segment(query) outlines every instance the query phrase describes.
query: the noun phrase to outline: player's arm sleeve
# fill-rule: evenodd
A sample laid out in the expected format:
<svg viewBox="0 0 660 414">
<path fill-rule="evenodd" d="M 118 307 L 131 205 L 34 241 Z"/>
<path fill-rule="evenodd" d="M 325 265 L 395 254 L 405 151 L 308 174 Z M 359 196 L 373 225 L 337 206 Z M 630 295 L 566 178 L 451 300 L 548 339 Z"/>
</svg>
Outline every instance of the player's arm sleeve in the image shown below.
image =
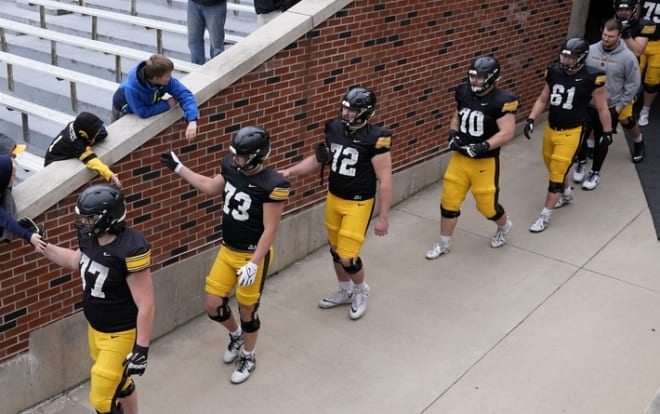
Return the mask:
<svg viewBox="0 0 660 414">
<path fill-rule="evenodd" d="M 374 147 L 375 153 L 378 154 L 384 153 L 390 151 L 392 142 L 392 133 L 388 130 L 384 130 L 379 136 L 376 141 Z"/>
<path fill-rule="evenodd" d="M 283 179 L 275 185 L 269 195 L 269 199 L 273 201 L 278 201 L 282 202 L 287 200 L 289 197 L 291 189 L 290 181 Z"/>
<path fill-rule="evenodd" d="M 131 241 L 132 247 L 125 260 L 127 270 L 131 273 L 139 272 L 151 268 L 151 252 L 150 245 L 141 233 L 136 233 L 134 238 Z"/>
<path fill-rule="evenodd" d="M 511 113 L 515 114 L 517 111 L 519 107 L 519 101 L 517 97 L 512 94 L 505 97 L 505 100 L 502 106 L 501 113 L 502 111 L 502 116 Z"/>
</svg>

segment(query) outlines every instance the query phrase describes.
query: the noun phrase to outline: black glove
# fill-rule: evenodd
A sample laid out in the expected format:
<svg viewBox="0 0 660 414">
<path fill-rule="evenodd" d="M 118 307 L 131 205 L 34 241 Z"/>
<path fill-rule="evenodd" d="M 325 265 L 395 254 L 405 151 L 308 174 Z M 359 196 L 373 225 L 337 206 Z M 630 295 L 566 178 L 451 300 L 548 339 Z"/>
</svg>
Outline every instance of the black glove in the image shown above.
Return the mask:
<svg viewBox="0 0 660 414">
<path fill-rule="evenodd" d="M 613 142 L 612 132 L 604 132 L 602 136 L 601 136 L 599 140 L 599 144 L 601 145 L 605 142 L 608 146 L 612 144 Z"/>
<path fill-rule="evenodd" d="M 527 139 L 531 139 L 531 134 L 533 133 L 534 127 L 534 119 L 529 118 L 526 120 L 526 124 L 524 128 L 524 134 Z"/>
<path fill-rule="evenodd" d="M 462 148 L 469 157 L 474 158 L 487 154 L 490 148 L 490 144 L 486 141 L 479 143 L 475 143 L 462 147 Z"/>
<path fill-rule="evenodd" d="M 161 154 L 160 159 L 161 163 L 162 163 L 170 169 L 177 173 L 179 172 L 183 165 L 179 159 L 173 151 L 169 151 Z"/>
<path fill-rule="evenodd" d="M 449 133 L 449 146 L 450 150 L 458 151 L 459 150 L 464 146 L 464 144 L 457 130 L 450 130 Z"/>
<path fill-rule="evenodd" d="M 628 39 L 628 38 L 632 37 L 632 29 L 630 25 L 628 24 L 624 24 L 626 25 L 622 25 L 622 29 L 621 36 L 623 39 Z"/>
<path fill-rule="evenodd" d="M 19 225 L 27 230 L 32 233 L 36 233 L 43 237 L 44 237 L 45 230 L 43 226 L 41 226 L 37 225 L 35 221 L 29 217 L 23 217 L 17 221 Z"/>
<path fill-rule="evenodd" d="M 141 375 L 145 372 L 147 365 L 147 359 L 149 347 L 145 347 L 135 344 L 133 350 L 126 358 L 124 364 L 126 367 L 126 372 L 128 376 L 135 375 Z"/>
<path fill-rule="evenodd" d="M 325 143 L 320 143 L 315 149 L 315 155 L 318 162 L 324 165 L 329 164 L 331 160 L 329 149 Z"/>
</svg>

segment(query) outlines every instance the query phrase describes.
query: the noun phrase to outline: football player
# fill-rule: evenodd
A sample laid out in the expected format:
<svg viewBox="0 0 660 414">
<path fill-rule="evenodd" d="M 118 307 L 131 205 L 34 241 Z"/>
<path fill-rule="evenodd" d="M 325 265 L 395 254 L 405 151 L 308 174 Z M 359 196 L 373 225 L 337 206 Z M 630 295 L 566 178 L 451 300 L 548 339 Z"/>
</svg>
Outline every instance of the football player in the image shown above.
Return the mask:
<svg viewBox="0 0 660 414">
<path fill-rule="evenodd" d="M 616 17 L 629 27 L 630 37 L 627 36 L 627 31 L 624 27 L 623 37 L 626 44 L 640 59 L 640 67 L 643 74 L 643 105 L 639 117 L 639 126 L 647 126 L 649 122 L 649 112 L 660 87 L 660 31 L 657 26 L 660 21 L 660 2 L 652 1 L 643 1 L 643 8 L 640 0 L 619 0 L 615 0 L 615 7 Z"/>
<path fill-rule="evenodd" d="M 621 121 L 625 135 L 633 141 L 634 145 L 632 157 L 634 164 L 643 161 L 645 154 L 645 146 L 640 127 L 648 124 L 648 113 L 655 96 L 655 87 L 651 86 L 652 83 L 660 82 L 660 35 L 656 24 L 645 18 L 639 18 L 641 9 L 639 0 L 614 0 L 615 18 L 622 24 L 621 38 L 628 48 L 640 61 L 640 72 L 648 75 L 648 81 L 643 79 L 643 83 L 645 91 L 643 99 L 648 105 L 646 110 L 642 111 L 639 122 L 636 121 L 635 114 L 631 112 L 627 122 L 622 117 Z M 649 61 L 649 56 L 655 67 L 644 69 Z M 593 146 L 593 142 L 590 138 L 589 145 Z M 625 107 L 624 112 L 629 111 Z"/>
<path fill-rule="evenodd" d="M 146 370 L 148 353 L 154 318 L 155 307 L 151 271 L 151 248 L 144 235 L 126 225 L 126 203 L 121 190 L 109 184 L 100 184 L 88 187 L 80 195 L 75 207 L 76 225 L 79 247 L 75 250 L 49 243 L 43 248 L 36 249 L 55 263 L 70 270 L 79 270 L 82 277 L 83 293 L 83 310 L 88 323 L 88 341 L 90 353 L 94 363 L 91 369 L 90 400 L 97 413 L 112 413 L 137 414 L 137 396 L 135 384 L 130 375 L 142 375 Z"/>
<path fill-rule="evenodd" d="M 376 97 L 373 91 L 362 87 L 353 87 L 342 98 L 338 117 L 327 122 L 324 129 L 325 141 L 317 147 L 315 154 L 282 172 L 287 177 L 322 171 L 323 165 L 330 165 L 329 188 L 326 198 L 325 222 L 334 268 L 339 284 L 339 290 L 322 299 L 319 304 L 322 309 L 331 308 L 344 304 L 350 304 L 349 317 L 354 320 L 361 318 L 367 310 L 369 287 L 365 281 L 365 273 L 362 260 L 359 255 L 374 208 L 378 182 L 380 183 L 379 196 L 379 214 L 373 230 L 377 236 L 385 236 L 388 231 L 392 191 L 391 132 L 379 126 L 372 125 L 368 121 L 374 114 L 376 107 Z"/>
<path fill-rule="evenodd" d="M 500 148 L 514 138 L 515 126 L 515 114 L 519 106 L 518 98 L 511 92 L 497 88 L 496 84 L 500 77 L 500 63 L 492 56 L 483 56 L 474 60 L 468 70 L 467 81 L 456 88 L 455 97 L 457 108 L 450 121 L 449 142 L 450 149 L 454 150 L 443 178 L 443 191 L 440 202 L 441 217 L 440 226 L 440 237 L 426 253 L 426 258 L 430 260 L 435 259 L 449 252 L 452 244 L 452 236 L 458 221 L 461 206 L 467 193 L 471 189 L 478 210 L 486 218 L 496 223 L 497 229 L 490 242 L 491 247 L 498 248 L 505 244 L 512 228 L 512 224 L 499 201 Z"/>
<path fill-rule="evenodd" d="M 102 177 L 111 182 L 121 189 L 121 182 L 116 174 L 112 172 L 110 168 L 97 157 L 92 148 L 94 144 L 102 141 L 108 136 L 107 131 L 103 122 L 98 116 L 88 112 L 81 112 L 73 121 L 66 125 L 64 129 L 53 139 L 46 152 L 44 165 L 46 166 L 53 162 L 73 158 L 77 158 L 85 164 L 87 168 L 97 171 Z"/>
<path fill-rule="evenodd" d="M 564 42 L 560 51 L 559 61 L 555 62 L 546 69 L 544 86 L 529 115 L 524 130 L 525 137 L 530 138 L 534 128 L 534 120 L 549 106 L 548 122 L 545 129 L 542 154 L 549 176 L 549 184 L 544 207 L 531 226 L 530 231 L 536 233 L 544 231 L 549 225 L 553 209 L 560 203 L 564 204 L 573 200 L 573 188 L 568 185 L 567 175 L 577 151 L 585 137 L 585 125 L 588 121 L 589 113 L 589 103 L 592 98 L 604 131 L 602 135 L 596 139 L 606 145 L 612 142 L 612 122 L 608 106 L 605 88 L 606 75 L 604 71 L 584 66 L 590 49 L 588 44 L 582 37 L 571 37 Z"/>
<path fill-rule="evenodd" d="M 190 184 L 205 194 L 212 195 L 223 194 L 223 242 L 215 261 L 206 279 L 205 309 L 211 319 L 223 325 L 229 332 L 229 343 L 224 353 L 224 362 L 229 364 L 236 360 L 235 369 L 230 378 L 232 383 L 238 384 L 247 380 L 256 366 L 255 350 L 260 321 L 257 313 L 269 266 L 273 259 L 273 244 L 281 218 L 285 201 L 289 197 L 290 185 L 287 179 L 263 164 L 270 151 L 270 138 L 267 131 L 253 125 L 238 130 L 231 139 L 230 152 L 222 161 L 220 174 L 210 177 L 199 174 L 184 166 L 174 152 L 161 154 L 161 161 Z M 236 320 L 229 305 L 229 296 L 235 285 L 241 325 Z"/>
<path fill-rule="evenodd" d="M 621 39 L 622 24 L 616 19 L 612 18 L 606 21 L 602 31 L 602 40 L 590 46 L 589 53 L 585 64 L 597 70 L 604 70 L 607 77 L 605 87 L 607 94 L 607 101 L 613 124 L 610 128 L 615 129 L 617 123 L 621 122 L 623 128 L 628 129 L 636 125 L 633 115 L 633 107 L 634 99 L 641 85 L 641 77 L 637 57 L 629 50 Z M 577 156 L 577 162 L 573 176 L 574 183 L 582 183 L 582 188 L 586 190 L 594 190 L 600 182 L 600 173 L 608 152 L 609 143 L 605 140 L 595 144 L 592 168 L 585 180 L 585 174 L 587 159 L 586 139 L 580 147 Z M 590 124 L 594 132 L 594 136 L 601 137 L 604 129 L 600 123 L 595 108 L 590 105 Z M 640 154 L 643 143 L 640 138 L 640 142 L 634 142 L 633 162 L 641 162 L 635 155 Z M 557 207 L 562 207 L 564 198 L 560 198 Z M 609 129 L 610 125 L 604 128 Z"/>
</svg>

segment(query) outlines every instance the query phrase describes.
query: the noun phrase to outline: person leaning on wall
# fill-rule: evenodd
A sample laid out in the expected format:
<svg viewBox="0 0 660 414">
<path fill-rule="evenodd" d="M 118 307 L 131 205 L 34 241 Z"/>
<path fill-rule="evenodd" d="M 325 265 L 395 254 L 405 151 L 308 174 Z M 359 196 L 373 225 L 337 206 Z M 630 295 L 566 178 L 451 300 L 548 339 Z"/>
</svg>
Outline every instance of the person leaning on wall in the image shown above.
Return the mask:
<svg viewBox="0 0 660 414">
<path fill-rule="evenodd" d="M 81 112 L 73 121 L 66 125 L 64 129 L 55 137 L 49 146 L 45 156 L 44 167 L 55 161 L 59 161 L 73 158 L 77 158 L 84 163 L 86 167 L 97 172 L 105 179 L 120 188 L 122 185 L 117 175 L 104 163 L 97 157 L 92 148 L 93 145 L 105 139 L 108 135 L 107 130 L 102 120 L 97 116 L 88 112 Z"/>
<path fill-rule="evenodd" d="M 188 123 L 185 133 L 186 140 L 190 143 L 197 135 L 197 121 L 199 116 L 196 99 L 192 92 L 177 79 L 172 76 L 174 65 L 170 59 L 162 55 L 154 54 L 145 61 L 141 62 L 129 71 L 127 80 L 122 83 L 113 95 L 113 122 L 126 114 L 133 113 L 142 118 L 147 118 L 165 112 L 179 104 L 184 112 L 183 119 Z M 164 94 L 170 94 L 169 98 L 163 99 Z"/>
</svg>

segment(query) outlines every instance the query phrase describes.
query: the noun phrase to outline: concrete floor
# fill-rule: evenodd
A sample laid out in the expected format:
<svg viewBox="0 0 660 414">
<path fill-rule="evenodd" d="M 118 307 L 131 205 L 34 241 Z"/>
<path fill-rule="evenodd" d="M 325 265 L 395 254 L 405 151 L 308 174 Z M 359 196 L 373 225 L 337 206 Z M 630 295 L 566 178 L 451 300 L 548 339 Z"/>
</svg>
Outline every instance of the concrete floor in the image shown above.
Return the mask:
<svg viewBox="0 0 660 414">
<path fill-rule="evenodd" d="M 450 254 L 429 262 L 423 255 L 438 235 L 440 182 L 429 187 L 392 209 L 389 236 L 377 239 L 371 231 L 362 254 L 371 291 L 368 313 L 359 321 L 350 321 L 347 307 L 319 310 L 317 300 L 337 288 L 327 249 L 321 249 L 269 279 L 260 312 L 262 328 L 257 349 L 257 369 L 246 383 L 236 386 L 228 381 L 233 368 L 221 362 L 228 334 L 215 323 L 202 316 L 152 344 L 147 373 L 137 380 L 142 413 L 186 413 L 205 414 L 235 411 L 246 413 L 297 413 L 558 414 L 610 414 L 643 413 L 660 385 L 660 265 L 656 233 L 633 165 L 621 132 L 612 146 L 597 190 L 586 192 L 576 186 L 574 202 L 555 212 L 551 226 L 543 233 L 533 234 L 527 230 L 543 204 L 548 181 L 540 153 L 541 132 L 529 141 L 520 136 L 502 151 L 501 201 L 515 225 L 507 245 L 499 249 L 489 248 L 489 239 L 496 227 L 476 213 L 471 195 L 465 202 Z M 88 384 L 84 384 L 67 394 L 25 412 L 31 414 L 76 414 L 93 412 L 87 400 Z"/>
</svg>

